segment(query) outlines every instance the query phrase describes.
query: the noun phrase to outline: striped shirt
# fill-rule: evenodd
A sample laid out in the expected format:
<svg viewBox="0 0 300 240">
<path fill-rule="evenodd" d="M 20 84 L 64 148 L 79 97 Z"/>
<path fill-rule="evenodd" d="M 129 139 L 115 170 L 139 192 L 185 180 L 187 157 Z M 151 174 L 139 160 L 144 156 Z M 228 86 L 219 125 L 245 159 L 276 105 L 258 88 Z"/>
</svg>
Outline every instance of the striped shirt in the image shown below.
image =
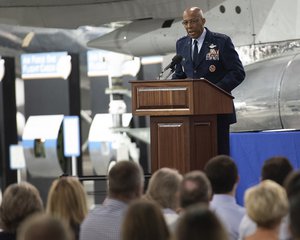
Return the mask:
<svg viewBox="0 0 300 240">
<path fill-rule="evenodd" d="M 80 234 L 80 240 L 121 240 L 121 227 L 124 216 L 124 213 L 128 206 L 127 203 L 114 199 L 106 198 L 102 205 L 100 205 L 91 210 L 86 218 L 81 225 Z"/>
</svg>

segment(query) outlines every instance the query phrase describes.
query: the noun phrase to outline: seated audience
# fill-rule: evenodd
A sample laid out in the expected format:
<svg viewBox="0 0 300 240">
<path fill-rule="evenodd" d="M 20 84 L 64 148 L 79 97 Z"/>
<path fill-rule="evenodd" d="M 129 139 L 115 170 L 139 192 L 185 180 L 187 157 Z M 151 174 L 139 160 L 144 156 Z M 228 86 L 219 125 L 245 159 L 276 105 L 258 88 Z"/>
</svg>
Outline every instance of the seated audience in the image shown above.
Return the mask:
<svg viewBox="0 0 300 240">
<path fill-rule="evenodd" d="M 271 180 L 264 180 L 259 184 L 247 190 L 245 194 L 245 204 L 248 216 L 256 223 L 257 227 L 255 232 L 251 235 L 242 239 L 249 240 L 260 240 L 264 239 L 273 240 L 278 240 L 278 235 L 279 227 L 282 219 L 288 212 L 288 202 L 286 193 L 283 187 L 277 183 Z"/>
<path fill-rule="evenodd" d="M 205 172 L 209 180 L 210 180 L 213 192 L 213 197 L 210 206 L 211 210 L 215 212 L 222 222 L 228 232 L 230 240 L 237 240 L 239 235 L 238 232 L 240 223 L 242 219 L 245 214 L 245 209 L 241 206 L 237 204 L 235 197 L 236 193 L 236 189 L 239 181 L 238 169 L 235 163 L 229 156 L 223 155 L 219 155 L 209 160 L 204 169 Z"/>
<path fill-rule="evenodd" d="M 125 216 L 122 227 L 122 240 L 170 240 L 170 233 L 161 210 L 159 206 L 155 203 L 151 201 L 145 200 L 136 200 L 130 204 Z"/>
<path fill-rule="evenodd" d="M 145 199 L 151 200 L 155 202 L 162 208 L 164 216 L 169 227 L 177 220 L 178 216 L 179 204 L 179 187 L 182 179 L 182 175 L 178 173 L 178 171 L 174 169 L 166 168 L 161 168 L 154 173 L 151 177 L 149 181 L 148 187 L 144 196 Z"/>
<path fill-rule="evenodd" d="M 0 233 L 0 240 L 15 240 L 17 232 L 19 226 L 26 218 L 35 213 L 43 211 L 43 204 L 39 192 L 36 187 L 29 183 L 25 182 L 22 182 L 18 184 L 12 184 L 7 187 L 4 192 L 0 209 L 0 228 L 3 230 Z"/>
<path fill-rule="evenodd" d="M 70 228 L 73 232 L 76 240 L 80 239 L 79 238 L 79 233 L 80 225 L 86 216 L 88 211 L 86 194 L 84 189 L 78 178 L 65 176 L 58 179 L 54 180 L 50 188 L 48 195 L 46 210 L 47 213 L 53 216 L 63 220 Z"/>
<path fill-rule="evenodd" d="M 287 177 L 294 170 L 289 160 L 285 157 L 279 156 L 275 156 L 265 160 L 261 170 L 261 180 L 271 180 L 276 182 L 280 185 L 282 185 Z M 254 233 L 256 229 L 256 225 L 246 214 L 243 218 L 239 227 L 239 240 Z M 279 233 L 279 240 L 287 240 L 290 238 L 290 234 L 288 228 L 287 218 L 283 218 Z"/>
<path fill-rule="evenodd" d="M 142 196 L 144 184 L 144 177 L 142 169 L 138 164 L 130 161 L 119 161 L 110 169 L 108 176 L 108 195 L 102 205 L 96 207 L 90 211 L 81 225 L 80 234 L 80 240 L 94 240 L 98 239 L 105 240 L 121 240 L 121 226 L 124 217 L 124 213 L 127 209 L 129 203 L 134 200 Z"/>
<path fill-rule="evenodd" d="M 73 236 L 71 231 L 67 225 L 60 219 L 50 215 L 46 214 L 35 214 L 31 216 L 22 223 L 18 232 L 18 236 L 17 240 L 73 240 L 72 236 Z"/>
<path fill-rule="evenodd" d="M 178 220 L 178 224 L 175 233 L 174 239 L 177 240 L 228 240 L 227 232 L 226 231 L 218 217 L 208 208 L 206 204 L 196 204 L 186 209 L 183 213 Z"/>
</svg>

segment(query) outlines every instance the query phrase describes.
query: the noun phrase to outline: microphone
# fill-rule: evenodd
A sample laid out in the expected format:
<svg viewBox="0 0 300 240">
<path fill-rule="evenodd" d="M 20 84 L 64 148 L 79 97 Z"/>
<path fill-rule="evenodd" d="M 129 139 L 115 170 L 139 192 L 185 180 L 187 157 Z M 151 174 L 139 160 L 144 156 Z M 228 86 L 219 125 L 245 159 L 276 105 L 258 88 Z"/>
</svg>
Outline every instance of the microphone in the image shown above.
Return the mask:
<svg viewBox="0 0 300 240">
<path fill-rule="evenodd" d="M 182 60 L 183 57 L 180 55 L 175 55 L 172 59 L 171 63 L 168 64 L 159 75 L 158 79 L 159 81 L 165 71 L 169 69 L 171 69 L 170 73 L 168 75 L 165 79 L 167 79 L 175 70 L 175 65 L 179 64 Z"/>
<path fill-rule="evenodd" d="M 175 55 L 172 59 L 171 63 L 164 68 L 163 72 L 164 72 L 169 69 L 169 68 L 173 70 L 173 69 L 177 63 L 178 65 L 182 60 L 182 56 L 180 55 Z"/>
</svg>

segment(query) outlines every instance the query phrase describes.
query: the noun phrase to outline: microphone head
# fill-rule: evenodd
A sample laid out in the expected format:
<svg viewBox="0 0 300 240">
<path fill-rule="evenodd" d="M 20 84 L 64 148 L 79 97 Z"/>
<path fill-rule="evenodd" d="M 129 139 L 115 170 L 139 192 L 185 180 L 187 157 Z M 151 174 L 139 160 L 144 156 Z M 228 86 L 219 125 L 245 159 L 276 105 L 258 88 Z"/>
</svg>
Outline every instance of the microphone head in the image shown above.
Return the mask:
<svg viewBox="0 0 300 240">
<path fill-rule="evenodd" d="M 172 63 L 173 61 L 176 65 L 177 64 L 181 62 L 183 57 L 180 55 L 175 55 L 172 59 Z"/>
<path fill-rule="evenodd" d="M 182 56 L 180 55 L 175 55 L 172 59 L 171 63 L 169 65 L 165 67 L 163 71 L 165 71 L 170 68 L 173 70 L 175 66 L 175 65 L 179 64 L 182 60 Z"/>
</svg>

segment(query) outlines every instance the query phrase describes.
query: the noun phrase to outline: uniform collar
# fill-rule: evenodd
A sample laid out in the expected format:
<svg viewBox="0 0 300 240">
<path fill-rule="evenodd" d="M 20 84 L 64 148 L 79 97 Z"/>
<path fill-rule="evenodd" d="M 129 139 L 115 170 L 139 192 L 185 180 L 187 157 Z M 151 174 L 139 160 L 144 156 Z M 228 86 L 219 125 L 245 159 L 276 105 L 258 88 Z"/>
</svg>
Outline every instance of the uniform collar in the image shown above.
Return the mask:
<svg viewBox="0 0 300 240">
<path fill-rule="evenodd" d="M 203 43 L 203 42 L 205 38 L 206 34 L 207 31 L 205 27 L 202 33 L 197 39 L 193 39 L 193 40 L 197 40 L 199 45 L 199 43 Z"/>
</svg>

